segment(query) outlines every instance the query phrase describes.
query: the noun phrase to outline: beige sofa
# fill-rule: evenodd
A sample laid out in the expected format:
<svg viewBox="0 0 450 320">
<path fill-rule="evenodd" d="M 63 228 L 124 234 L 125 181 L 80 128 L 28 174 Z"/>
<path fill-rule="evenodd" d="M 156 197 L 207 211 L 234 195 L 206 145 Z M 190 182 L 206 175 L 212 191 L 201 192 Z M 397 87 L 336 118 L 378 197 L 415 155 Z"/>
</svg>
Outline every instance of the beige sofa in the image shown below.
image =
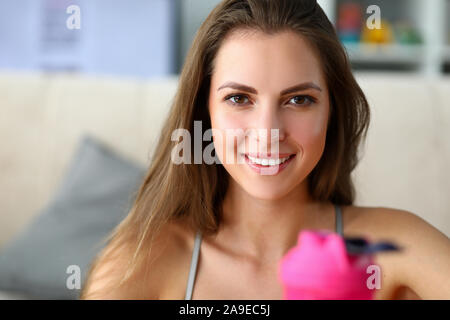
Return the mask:
<svg viewBox="0 0 450 320">
<path fill-rule="evenodd" d="M 0 76 L 0 135 L 1 139 L 0 166 L 0 248 L 15 234 L 23 228 L 48 202 L 53 195 L 83 133 L 90 133 L 126 156 L 146 166 L 177 86 L 178 77 L 142 80 L 56 74 L 20 74 L 2 72 Z M 356 204 L 367 206 L 383 206 L 404 209 L 416 213 L 448 236 L 450 232 L 450 79 L 425 79 L 412 76 L 397 75 L 357 74 L 357 78 L 366 93 L 372 108 L 372 120 L 361 163 L 354 173 L 358 194 Z"/>
</svg>

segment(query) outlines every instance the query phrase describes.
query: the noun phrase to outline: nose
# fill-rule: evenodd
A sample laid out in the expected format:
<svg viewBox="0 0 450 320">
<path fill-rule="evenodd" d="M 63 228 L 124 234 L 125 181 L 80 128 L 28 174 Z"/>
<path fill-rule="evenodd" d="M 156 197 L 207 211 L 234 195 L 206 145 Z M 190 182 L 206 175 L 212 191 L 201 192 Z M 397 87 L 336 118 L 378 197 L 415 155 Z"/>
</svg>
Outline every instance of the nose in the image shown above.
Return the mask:
<svg viewBox="0 0 450 320">
<path fill-rule="evenodd" d="M 257 142 L 259 149 L 266 147 L 268 152 L 274 147 L 278 147 L 278 144 L 282 142 L 286 139 L 286 134 L 283 121 L 282 116 L 280 109 L 275 105 L 267 104 L 260 107 L 255 113 L 255 117 L 253 126 L 251 131 L 254 132 L 253 137 L 254 141 Z M 278 151 L 277 149 L 272 151 Z"/>
</svg>

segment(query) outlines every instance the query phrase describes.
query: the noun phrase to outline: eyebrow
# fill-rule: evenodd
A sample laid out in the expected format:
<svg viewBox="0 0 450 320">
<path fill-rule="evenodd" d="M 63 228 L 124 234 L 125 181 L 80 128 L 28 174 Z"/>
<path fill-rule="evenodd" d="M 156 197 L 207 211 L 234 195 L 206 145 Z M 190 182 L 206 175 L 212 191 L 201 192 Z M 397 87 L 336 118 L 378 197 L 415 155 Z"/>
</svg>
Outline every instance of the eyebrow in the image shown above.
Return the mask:
<svg viewBox="0 0 450 320">
<path fill-rule="evenodd" d="M 291 93 L 308 89 L 314 89 L 319 91 L 323 91 L 322 90 L 319 86 L 312 82 L 305 82 L 288 88 L 282 91 L 281 91 L 280 95 L 285 95 Z M 219 87 L 217 91 L 218 91 L 225 88 L 230 88 L 247 92 L 255 94 L 258 94 L 258 92 L 255 88 L 245 85 L 230 81 L 225 83 L 220 87 Z"/>
</svg>

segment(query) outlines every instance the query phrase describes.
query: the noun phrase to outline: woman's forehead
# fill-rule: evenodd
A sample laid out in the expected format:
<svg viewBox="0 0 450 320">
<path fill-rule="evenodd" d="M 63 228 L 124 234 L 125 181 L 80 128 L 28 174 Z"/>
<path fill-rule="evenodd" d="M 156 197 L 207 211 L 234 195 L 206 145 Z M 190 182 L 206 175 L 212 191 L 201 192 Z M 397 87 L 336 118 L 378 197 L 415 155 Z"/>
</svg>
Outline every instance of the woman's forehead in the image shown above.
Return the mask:
<svg viewBox="0 0 450 320">
<path fill-rule="evenodd" d="M 283 88 L 287 85 L 301 81 L 311 81 L 324 87 L 324 80 L 322 76 L 322 69 L 318 58 L 314 50 L 302 36 L 293 32 L 285 31 L 270 35 L 260 32 L 235 32 L 225 38 L 216 56 L 212 82 L 213 86 L 220 86 L 223 81 L 234 81 L 241 82 L 273 87 L 279 86 Z"/>
</svg>

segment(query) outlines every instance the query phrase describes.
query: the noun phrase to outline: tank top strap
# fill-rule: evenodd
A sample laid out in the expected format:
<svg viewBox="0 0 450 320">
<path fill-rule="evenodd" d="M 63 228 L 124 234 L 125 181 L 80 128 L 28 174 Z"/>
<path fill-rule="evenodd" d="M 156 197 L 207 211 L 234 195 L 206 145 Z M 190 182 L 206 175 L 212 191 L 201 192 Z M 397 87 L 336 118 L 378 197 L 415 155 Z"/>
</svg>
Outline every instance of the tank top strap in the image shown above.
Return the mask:
<svg viewBox="0 0 450 320">
<path fill-rule="evenodd" d="M 185 297 L 185 300 L 191 300 L 192 298 L 193 289 L 196 276 L 200 249 L 201 245 L 202 235 L 199 231 L 196 234 L 193 251 L 191 259 L 190 269 L 189 271 L 188 280 Z M 336 232 L 343 237 L 343 221 L 341 208 L 339 205 L 335 205 L 335 220 Z"/>
<path fill-rule="evenodd" d="M 335 219 L 336 233 L 337 233 L 343 237 L 343 221 L 341 208 L 339 205 L 335 204 Z"/>
<path fill-rule="evenodd" d="M 192 298 L 192 294 L 196 275 L 198 262 L 199 255 L 202 237 L 202 234 L 198 231 L 195 238 L 194 247 L 191 259 L 191 263 L 188 277 L 188 281 L 185 296 L 185 300 L 191 300 Z"/>
</svg>

